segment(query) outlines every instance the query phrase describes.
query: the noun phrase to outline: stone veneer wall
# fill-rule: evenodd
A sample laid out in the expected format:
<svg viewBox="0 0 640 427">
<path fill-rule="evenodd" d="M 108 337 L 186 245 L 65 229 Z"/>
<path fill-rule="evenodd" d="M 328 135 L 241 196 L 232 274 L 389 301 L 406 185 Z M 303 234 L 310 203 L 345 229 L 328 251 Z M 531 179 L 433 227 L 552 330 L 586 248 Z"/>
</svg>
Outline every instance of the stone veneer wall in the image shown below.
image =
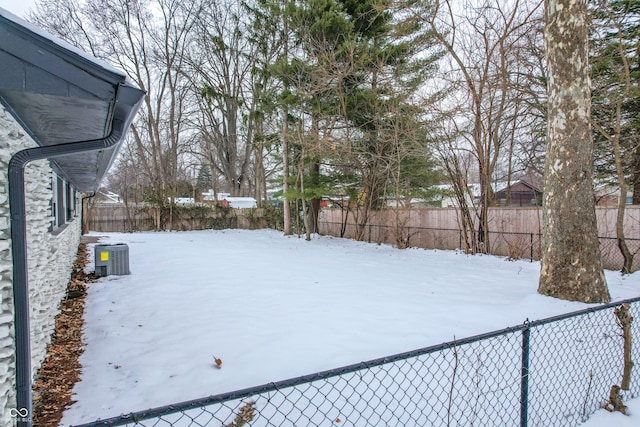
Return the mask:
<svg viewBox="0 0 640 427">
<path fill-rule="evenodd" d="M 52 197 L 51 180 L 52 171 L 47 161 L 36 161 L 26 167 L 25 174 L 25 187 L 26 191 L 28 255 L 31 326 L 32 369 L 35 374 L 46 354 L 46 349 L 55 326 L 54 319 L 59 310 L 59 303 L 64 296 L 81 235 L 81 221 L 79 217 L 67 224 L 65 228 L 52 233 L 47 230 L 52 220 L 50 202 Z M 13 426 L 9 410 L 15 406 L 15 382 L 12 271 L 8 187 L 7 177 L 9 160 L 14 153 L 22 149 L 36 146 L 35 142 L 24 131 L 7 111 L 0 104 L 0 293 L 1 297 L 0 314 L 0 427 Z"/>
</svg>

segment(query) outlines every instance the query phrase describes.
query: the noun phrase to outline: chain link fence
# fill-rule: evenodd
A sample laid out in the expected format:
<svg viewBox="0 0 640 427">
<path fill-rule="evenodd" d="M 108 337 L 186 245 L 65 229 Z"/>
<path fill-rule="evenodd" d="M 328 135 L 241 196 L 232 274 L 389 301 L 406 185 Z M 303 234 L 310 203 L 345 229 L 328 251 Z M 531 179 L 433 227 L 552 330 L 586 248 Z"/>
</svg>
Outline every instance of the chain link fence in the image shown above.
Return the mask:
<svg viewBox="0 0 640 427">
<path fill-rule="evenodd" d="M 570 427 L 578 425 L 607 403 L 612 384 L 621 384 L 624 365 L 624 345 L 620 326 L 613 308 L 629 303 L 629 314 L 640 320 L 640 297 L 630 300 L 588 309 L 497 331 L 302 377 L 84 424 L 75 427 L 120 426 L 209 426 L 233 427 L 250 426 L 546 426 Z M 632 370 L 630 390 L 623 392 L 624 399 L 640 397 L 640 374 L 638 368 Z M 638 321 L 631 323 L 631 335 L 635 341 L 640 337 Z M 640 345 L 632 346 L 632 360 L 639 361 Z"/>
<path fill-rule="evenodd" d="M 404 226 L 400 227 L 376 224 L 366 224 L 361 232 L 364 240 L 370 243 L 386 243 L 393 244 L 399 247 L 416 247 L 428 249 L 454 250 L 463 248 L 464 242 L 463 230 L 455 228 L 450 229 L 440 228 L 416 227 Z M 490 244 L 489 254 L 516 259 L 540 260 L 541 255 L 541 233 L 507 232 L 501 231 L 490 231 L 488 235 Z M 603 264 L 605 269 L 614 270 L 621 270 L 624 262 L 623 256 L 618 247 L 616 237 L 599 237 Z M 320 221 L 319 226 L 321 234 L 330 235 L 335 237 L 356 238 L 356 226 L 352 224 L 343 224 L 338 222 Z M 631 253 L 635 255 L 640 251 L 640 239 L 634 238 L 625 238 L 626 242 Z M 640 255 L 634 258 L 632 271 L 640 271 Z"/>
</svg>

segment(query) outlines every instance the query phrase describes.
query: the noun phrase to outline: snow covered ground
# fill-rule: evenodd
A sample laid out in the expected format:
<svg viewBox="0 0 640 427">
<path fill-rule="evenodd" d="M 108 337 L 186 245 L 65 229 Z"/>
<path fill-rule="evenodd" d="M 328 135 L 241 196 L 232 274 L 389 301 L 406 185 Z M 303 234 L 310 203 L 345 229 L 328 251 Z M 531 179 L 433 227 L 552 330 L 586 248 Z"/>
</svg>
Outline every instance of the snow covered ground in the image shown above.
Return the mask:
<svg viewBox="0 0 640 427">
<path fill-rule="evenodd" d="M 455 252 L 415 249 L 399 250 L 392 247 L 319 236 L 309 242 L 273 231 L 224 230 L 171 233 L 105 234 L 100 243 L 128 243 L 130 250 L 131 276 L 110 276 L 90 285 L 85 314 L 85 353 L 81 356 L 82 376 L 74 391 L 77 402 L 65 412 L 61 425 L 70 425 L 312 373 L 520 324 L 526 319 L 533 320 L 585 308 L 585 304 L 558 300 L 536 294 L 540 264 L 488 256 L 469 256 Z M 640 296 L 640 273 L 624 277 L 615 271 L 606 273 L 613 301 Z M 638 423 L 640 408 L 632 408 L 632 420 Z M 222 369 L 215 369 L 212 356 L 222 359 Z"/>
<path fill-rule="evenodd" d="M 585 423 L 581 424 L 581 427 L 638 427 L 640 424 L 640 398 L 624 403 L 628 407 L 626 416 L 618 412 L 614 413 L 610 413 L 604 409 L 600 410 L 591 416 Z"/>
</svg>

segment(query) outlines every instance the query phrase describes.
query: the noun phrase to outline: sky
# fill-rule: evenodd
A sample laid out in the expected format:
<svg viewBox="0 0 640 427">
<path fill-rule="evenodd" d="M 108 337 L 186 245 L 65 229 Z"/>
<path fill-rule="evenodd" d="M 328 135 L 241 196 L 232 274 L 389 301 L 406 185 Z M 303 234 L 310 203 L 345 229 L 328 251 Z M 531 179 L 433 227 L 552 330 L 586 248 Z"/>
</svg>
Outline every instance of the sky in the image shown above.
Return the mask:
<svg viewBox="0 0 640 427">
<path fill-rule="evenodd" d="M 30 9 L 35 8 L 36 0 L 0 0 L 0 8 L 5 9 L 14 14 L 25 19 Z"/>
<path fill-rule="evenodd" d="M 257 385 L 369 360 L 523 323 L 524 319 L 538 319 L 586 308 L 585 304 L 560 300 L 536 294 L 540 263 L 489 256 L 468 256 L 459 252 L 416 249 L 400 250 L 389 246 L 316 236 L 309 242 L 271 230 L 202 231 L 161 233 L 104 234 L 101 243 L 127 243 L 130 251 L 130 275 L 105 277 L 90 285 L 86 302 L 81 381 L 74 388 L 76 403 L 66 411 L 61 427 Z M 467 393 L 478 393 L 473 411 L 491 409 L 492 398 L 513 402 L 519 384 L 499 375 L 506 384 L 496 384 L 493 374 L 480 383 L 467 363 L 456 373 L 461 382 L 455 404 L 464 413 Z M 640 295 L 640 271 L 626 277 L 610 270 L 605 272 L 613 301 Z M 474 360 L 482 358 L 488 372 L 495 372 L 495 366 L 515 366 L 519 378 L 520 352 L 493 353 L 460 349 Z M 550 361 L 566 367 L 572 379 L 584 370 L 576 357 L 559 352 L 563 360 Z M 551 399 L 566 393 L 565 385 L 545 382 L 533 385 L 536 390 L 557 385 L 543 394 Z M 355 418 L 341 399 L 332 410 L 333 417 L 347 422 Z M 592 424 L 588 427 L 608 426 L 613 414 L 601 414 L 604 424 Z M 448 394 L 448 381 L 429 384 Z M 443 407 L 435 406 L 426 416 L 440 417 Z M 262 411 L 274 408 L 261 399 L 256 407 Z M 332 425 L 336 423 L 315 419 L 306 425 Z M 576 330 L 577 342 L 599 346 L 599 341 L 580 339 Z M 520 335 L 515 335 L 501 344 L 520 343 Z M 593 410 L 599 406 L 594 391 L 589 407 Z M 222 360 L 221 369 L 214 366 L 214 357 Z M 581 396 L 577 404 L 582 412 L 585 399 Z M 432 425 L 426 420 L 415 425 Z M 580 352 L 594 349 L 576 347 Z M 374 420 L 370 425 L 385 425 Z"/>
</svg>

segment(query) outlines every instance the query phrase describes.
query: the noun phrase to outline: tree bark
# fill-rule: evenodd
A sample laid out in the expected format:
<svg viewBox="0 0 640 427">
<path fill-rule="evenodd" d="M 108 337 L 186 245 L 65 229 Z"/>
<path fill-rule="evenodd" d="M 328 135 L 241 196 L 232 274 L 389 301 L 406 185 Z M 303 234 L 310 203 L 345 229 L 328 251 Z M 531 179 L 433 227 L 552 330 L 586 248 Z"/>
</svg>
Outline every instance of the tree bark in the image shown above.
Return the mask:
<svg viewBox="0 0 640 427">
<path fill-rule="evenodd" d="M 549 72 L 548 93 L 548 117 L 547 152 L 545 166 L 545 185 L 543 201 L 543 232 L 541 270 L 538 293 L 563 299 L 587 302 L 609 302 L 610 298 L 602 267 L 597 231 L 593 185 L 593 152 L 594 148 L 590 122 L 591 109 L 588 46 L 587 0 L 545 0 L 546 27 L 545 32 L 545 43 L 547 63 Z"/>
<path fill-rule="evenodd" d="M 619 307 L 614 308 L 614 313 L 617 319 L 617 323 L 622 330 L 623 344 L 623 357 L 624 361 L 623 374 L 620 389 L 629 391 L 630 387 L 632 369 L 634 365 L 632 358 L 632 337 L 631 324 L 633 320 L 633 316 L 629 313 L 630 307 L 626 302 Z"/>
<path fill-rule="evenodd" d="M 306 223 L 309 233 L 314 234 L 318 233 L 318 219 L 321 201 L 320 197 L 315 197 L 308 200 L 308 208 L 306 212 L 307 218 Z M 320 184 L 320 165 L 319 160 L 316 159 L 317 155 L 314 154 L 309 167 L 309 175 L 310 183 L 314 190 L 317 190 Z M 312 139 L 316 145 L 320 140 L 318 118 L 312 114 L 311 133 Z"/>
<path fill-rule="evenodd" d="M 289 151 L 288 118 L 289 112 L 287 104 L 283 105 L 282 118 L 282 127 L 281 131 L 282 139 L 283 161 L 283 194 L 282 198 L 283 202 L 283 234 L 286 236 L 293 234 L 292 229 L 291 207 L 288 193 L 289 187 L 289 183 L 288 182 L 290 173 L 289 169 L 290 155 Z M 289 58 L 288 50 L 289 44 L 289 30 L 287 18 L 284 16 L 283 21 L 284 28 L 283 33 L 286 39 L 283 46 L 284 52 L 284 61 L 288 64 Z M 284 87 L 284 91 L 287 93 L 289 84 L 285 82 Z"/>
<path fill-rule="evenodd" d="M 640 150 L 635 150 L 633 156 L 633 189 L 632 204 L 636 205 L 640 204 Z"/>
<path fill-rule="evenodd" d="M 308 210 L 307 214 L 308 216 L 309 230 L 311 234 L 316 234 L 319 232 L 318 225 L 318 220 L 320 209 L 321 202 L 321 198 L 316 197 L 309 200 L 308 206 Z M 310 165 L 311 185 L 317 188 L 319 184 L 320 164 L 315 161 Z"/>
<path fill-rule="evenodd" d="M 307 205 L 305 195 L 305 186 L 304 167 L 305 151 L 303 147 L 300 154 L 298 162 L 298 175 L 300 182 L 300 189 L 301 199 L 303 218 L 303 222 L 305 229 L 305 240 L 310 241 L 311 239 L 310 221 L 310 216 L 307 212 Z"/>
</svg>

